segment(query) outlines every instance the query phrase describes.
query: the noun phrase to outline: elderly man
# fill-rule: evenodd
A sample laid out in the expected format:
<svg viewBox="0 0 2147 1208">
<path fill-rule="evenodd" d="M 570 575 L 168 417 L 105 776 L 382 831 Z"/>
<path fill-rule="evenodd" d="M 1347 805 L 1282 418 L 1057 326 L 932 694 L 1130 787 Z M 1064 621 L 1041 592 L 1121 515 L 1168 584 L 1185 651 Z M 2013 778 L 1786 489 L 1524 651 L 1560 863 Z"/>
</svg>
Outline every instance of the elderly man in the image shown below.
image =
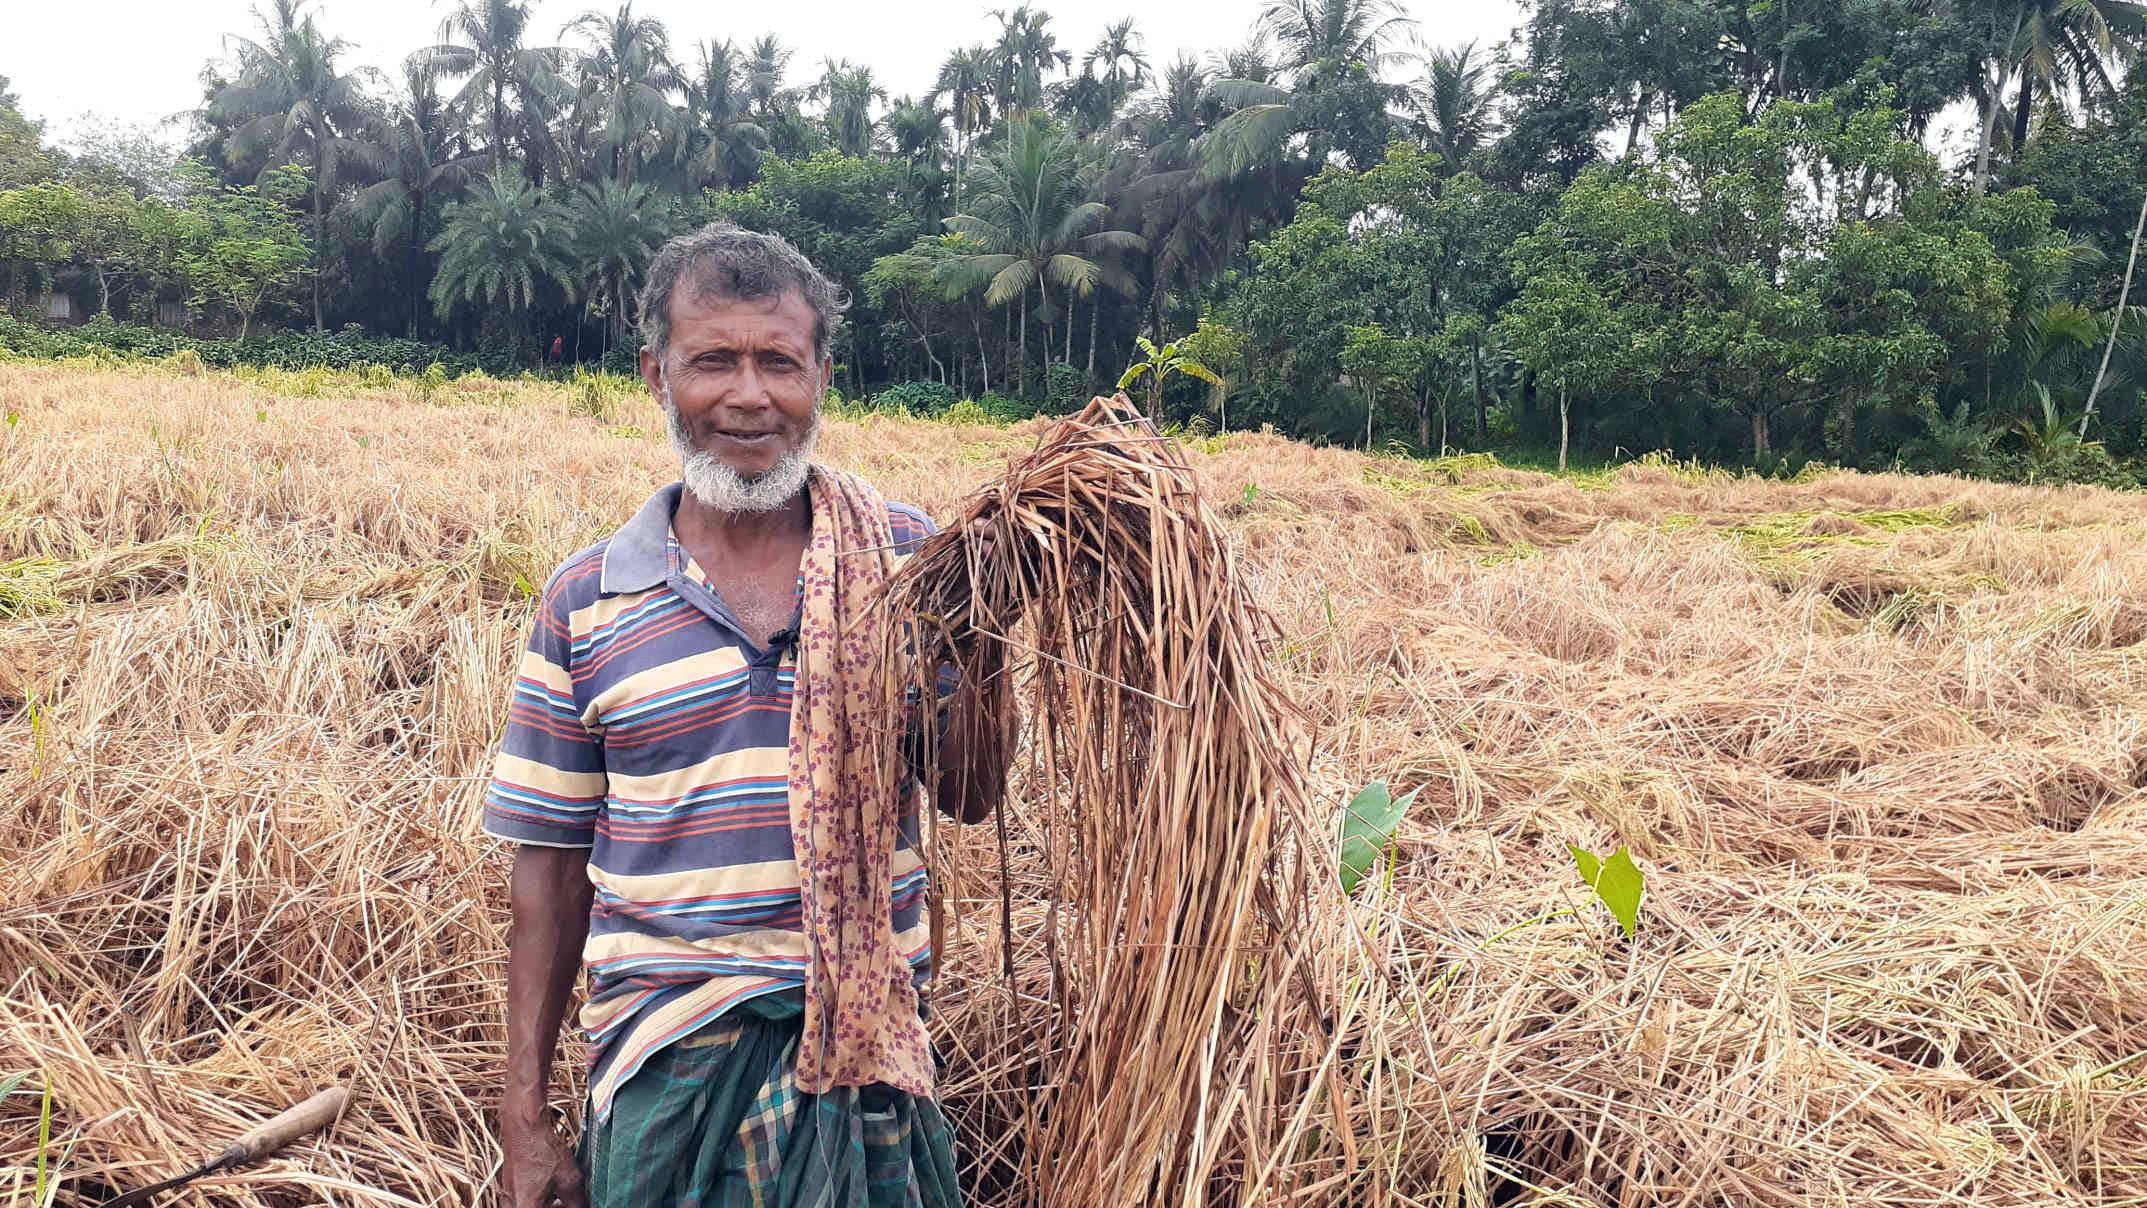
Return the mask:
<svg viewBox="0 0 2147 1208">
<path fill-rule="evenodd" d="M 884 500 L 856 477 L 812 463 L 840 291 L 783 240 L 719 224 L 669 242 L 654 259 L 640 301 L 642 377 L 665 412 L 683 472 L 608 539 L 568 559 L 548 581 L 527 645 L 483 814 L 486 832 L 514 844 L 507 1064 L 500 1123 L 507 1206 L 944 1205 L 958 1203 L 949 1132 L 932 1096 L 919 993 L 931 968 L 916 817 L 922 786 L 884 751 L 925 725 L 941 730 L 940 810 L 972 822 L 988 814 L 1003 788 L 1003 756 L 973 686 L 944 677 L 940 713 L 892 722 L 866 686 L 879 651 L 867 598 L 897 560 L 934 531 L 918 509 Z M 553 1052 L 577 966 L 587 971 L 589 998 L 580 1018 L 594 1055 L 579 1152 L 554 1130 L 545 1095 Z M 846 891 L 870 908 L 843 910 Z"/>
</svg>

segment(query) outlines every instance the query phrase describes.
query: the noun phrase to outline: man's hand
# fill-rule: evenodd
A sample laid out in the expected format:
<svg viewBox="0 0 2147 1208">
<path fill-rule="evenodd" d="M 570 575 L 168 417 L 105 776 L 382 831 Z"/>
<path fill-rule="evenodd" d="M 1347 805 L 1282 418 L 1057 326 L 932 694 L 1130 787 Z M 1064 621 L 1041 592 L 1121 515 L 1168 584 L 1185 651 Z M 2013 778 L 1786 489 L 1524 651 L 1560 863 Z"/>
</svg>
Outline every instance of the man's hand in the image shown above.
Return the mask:
<svg viewBox="0 0 2147 1208">
<path fill-rule="evenodd" d="M 507 1063 L 500 1107 L 500 1137 L 504 1158 L 502 1171 L 505 1208 L 586 1208 L 587 1202 L 574 1152 L 552 1126 L 547 1100 L 551 1062 L 587 934 L 593 886 L 589 879 L 585 849 L 526 846 L 517 847 L 510 888 L 512 918 L 507 989 Z"/>
<path fill-rule="evenodd" d="M 503 1105 L 500 1128 L 503 1153 L 503 1208 L 588 1208 L 583 1176 L 572 1148 L 552 1125 L 541 1105 L 533 1118 L 524 1107 Z"/>
</svg>

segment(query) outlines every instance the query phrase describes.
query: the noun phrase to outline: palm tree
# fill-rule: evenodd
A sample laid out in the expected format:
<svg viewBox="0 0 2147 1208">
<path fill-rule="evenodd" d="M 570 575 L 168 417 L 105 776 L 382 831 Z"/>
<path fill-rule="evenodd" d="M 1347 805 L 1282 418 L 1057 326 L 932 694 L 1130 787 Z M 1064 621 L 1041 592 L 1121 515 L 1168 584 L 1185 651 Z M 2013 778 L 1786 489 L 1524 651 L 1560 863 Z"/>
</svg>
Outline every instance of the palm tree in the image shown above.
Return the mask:
<svg viewBox="0 0 2147 1208">
<path fill-rule="evenodd" d="M 1142 237 L 1130 231 L 1101 228 L 1110 211 L 1103 202 L 1087 199 L 1076 139 L 1035 116 L 1021 114 L 1009 123 L 1004 144 L 977 167 L 968 211 L 948 218 L 945 225 L 974 249 L 960 258 L 962 276 L 971 290 L 982 286 L 986 306 L 1019 305 L 1020 382 L 1026 382 L 1028 298 L 1032 286 L 1048 308 L 1051 286 L 1058 286 L 1068 298 L 1091 296 L 1099 284 L 1130 285 L 1106 254 L 1145 247 Z M 1047 325 L 1047 357 L 1052 335 Z"/>
<path fill-rule="evenodd" d="M 1467 156 L 1488 143 L 1496 133 L 1496 84 L 1492 76 L 1493 65 L 1486 57 L 1476 54 L 1476 44 L 1472 42 L 1457 47 L 1436 49 L 1421 59 L 1425 73 L 1411 89 L 1411 98 L 1426 131 L 1430 148 L 1440 154 L 1448 171 L 1458 171 Z"/>
<path fill-rule="evenodd" d="M 1048 32 L 1049 14 L 1023 4 L 1011 10 L 992 10 L 992 15 L 1002 23 L 1001 36 L 990 52 L 994 78 L 996 102 L 1002 114 L 1034 109 L 1042 105 L 1044 75 L 1055 66 L 1062 71 L 1070 67 L 1072 55 L 1057 47 L 1055 36 Z"/>
<path fill-rule="evenodd" d="M 558 215 L 535 188 L 515 175 L 495 169 L 465 198 L 446 207 L 443 228 L 427 247 L 442 257 L 428 294 L 440 319 L 447 319 L 457 304 L 502 307 L 513 315 L 535 306 L 540 285 L 548 279 L 572 295 L 573 279 L 563 251 L 567 235 Z"/>
<path fill-rule="evenodd" d="M 2107 69 L 2112 57 L 2136 57 L 2147 34 L 2147 6 L 2132 0 L 2017 0 L 2010 36 L 1997 45 L 1980 88 L 1983 113 L 1974 186 L 1980 192 L 1988 186 L 1990 157 L 2007 80 L 2017 71 L 2020 78 L 2013 113 L 2013 145 L 2016 150 L 2027 142 L 2032 104 L 2038 96 L 2057 106 L 2064 91 L 2114 97 L 2119 88 Z"/>
<path fill-rule="evenodd" d="M 814 135 L 798 112 L 805 89 L 787 86 L 783 82 L 795 52 L 771 33 L 758 38 L 748 46 L 746 53 L 746 86 L 753 118 L 768 134 L 771 148 L 779 155 L 793 157 L 804 154 L 809 148 Z"/>
<path fill-rule="evenodd" d="M 512 136 L 521 138 L 531 181 L 543 180 L 549 144 L 549 124 L 566 89 L 563 74 L 568 52 L 559 47 L 530 47 L 523 45 L 531 17 L 528 0 L 463 0 L 443 22 L 439 32 L 440 43 L 411 56 L 436 68 L 443 76 L 466 79 L 449 106 L 458 113 L 472 114 L 482 108 L 489 133 L 489 153 L 495 168 L 505 165 Z"/>
<path fill-rule="evenodd" d="M 983 46 L 974 46 L 953 53 L 943 62 L 930 100 L 947 100 L 956 137 L 954 152 L 955 209 L 962 209 L 964 165 L 978 133 L 989 125 L 992 112 L 992 56 Z"/>
<path fill-rule="evenodd" d="M 314 244 L 313 301 L 314 331 L 323 330 L 321 281 L 326 242 L 325 215 L 346 161 L 376 164 L 384 158 L 380 148 L 366 137 L 373 113 L 362 86 L 373 73 L 364 67 L 345 74 L 336 63 L 349 44 L 321 33 L 304 9 L 305 0 L 272 0 L 269 13 L 255 12 L 263 27 L 260 41 L 232 35 L 240 59 L 236 79 L 210 98 L 204 116 L 213 123 L 232 126 L 225 153 L 235 161 L 266 152 L 263 171 L 289 163 L 305 163 L 311 170 L 310 203 Z"/>
<path fill-rule="evenodd" d="M 905 163 L 913 176 L 919 170 L 938 172 L 946 157 L 949 144 L 947 114 L 929 95 L 921 100 L 906 96 L 894 101 L 885 122 L 896 153 Z"/>
<path fill-rule="evenodd" d="M 604 299 L 609 311 L 606 349 L 623 338 L 629 311 L 629 283 L 641 274 L 659 246 L 676 231 L 677 223 L 670 206 L 649 184 L 607 180 L 582 185 L 575 195 L 568 217 L 571 233 L 569 245 L 590 294 Z"/>
<path fill-rule="evenodd" d="M 1084 58 L 1083 73 L 1094 76 L 1104 85 L 1113 111 L 1149 80 L 1149 61 L 1141 49 L 1143 38 L 1135 29 L 1133 18 L 1129 17 L 1110 25 Z"/>
<path fill-rule="evenodd" d="M 1209 88 L 1211 77 L 1196 61 L 1183 56 L 1165 69 L 1158 88 L 1139 99 L 1120 123 L 1117 140 L 1140 149 L 1135 157 L 1119 157 L 1121 178 L 1110 191 L 1120 198 L 1120 225 L 1140 231 L 1147 243 L 1150 274 L 1147 327 L 1160 331 L 1164 296 L 1185 293 L 1215 279 L 1243 253 L 1257 221 L 1294 203 L 1297 173 L 1266 172 L 1220 177 L 1201 172 L 1197 152 L 1202 137 L 1226 115 Z"/>
<path fill-rule="evenodd" d="M 1287 156 L 1296 136 L 1305 135 L 1305 159 L 1316 171 L 1339 148 L 1361 169 L 1384 152 L 1390 125 L 1385 111 L 1404 96 L 1403 89 L 1381 82 L 1379 73 L 1391 56 L 1390 43 L 1414 24 L 1395 0 L 1273 0 L 1258 18 L 1259 39 L 1276 47 L 1279 83 L 1243 78 L 1220 79 L 1210 87 L 1232 113 L 1202 140 L 1203 171 L 1216 176 L 1244 174 Z"/>
<path fill-rule="evenodd" d="M 696 184 L 725 188 L 750 180 L 757 171 L 762 154 L 768 146 L 768 133 L 751 115 L 747 62 L 732 42 L 708 40 L 701 43 L 697 70 L 685 83 L 687 110 L 691 120 L 687 143 L 691 176 Z"/>
<path fill-rule="evenodd" d="M 875 121 L 871 115 L 872 104 L 887 100 L 887 92 L 874 80 L 871 68 L 832 58 L 825 61 L 823 76 L 811 89 L 811 96 L 825 104 L 824 120 L 829 140 L 845 155 L 862 159 L 871 153 Z"/>
<path fill-rule="evenodd" d="M 423 271 L 428 203 L 435 195 L 459 189 L 481 156 L 476 153 L 451 154 L 452 131 L 446 104 L 438 92 L 436 71 L 422 54 L 404 63 L 406 91 L 386 132 L 386 172 L 381 180 L 357 192 L 346 204 L 350 213 L 370 232 L 375 253 L 385 259 L 397 242 L 407 245 L 406 273 L 411 299 L 405 334 L 418 337 L 421 313 L 419 284 L 427 280 Z"/>
<path fill-rule="evenodd" d="M 610 17 L 594 10 L 583 13 L 561 32 L 578 32 L 589 40 L 590 50 L 581 57 L 580 107 L 600 117 L 597 144 L 608 159 L 606 173 L 623 182 L 675 132 L 678 118 L 668 96 L 684 87 L 682 79 L 669 57 L 667 32 L 658 18 L 634 16 L 632 0 L 624 0 Z"/>
</svg>

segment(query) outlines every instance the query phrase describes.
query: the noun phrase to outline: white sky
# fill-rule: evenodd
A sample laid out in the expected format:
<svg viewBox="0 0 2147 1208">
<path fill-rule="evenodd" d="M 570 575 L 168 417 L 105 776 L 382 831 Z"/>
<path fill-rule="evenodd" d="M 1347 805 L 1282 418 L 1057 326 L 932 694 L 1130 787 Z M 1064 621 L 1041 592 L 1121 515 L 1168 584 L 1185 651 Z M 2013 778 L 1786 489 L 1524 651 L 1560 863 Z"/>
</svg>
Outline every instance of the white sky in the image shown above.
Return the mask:
<svg viewBox="0 0 2147 1208">
<path fill-rule="evenodd" d="M 0 67 L 29 116 L 46 120 L 48 134 L 63 141 L 78 118 L 91 112 L 131 123 L 151 123 L 199 104 L 198 71 L 221 51 L 224 33 L 253 31 L 252 0 L 0 0 Z M 1018 0 L 967 0 L 929 5 L 899 0 L 785 0 L 758 10 L 697 0 L 638 0 L 637 10 L 664 20 L 678 54 L 705 37 L 730 37 L 742 42 L 770 30 L 798 49 L 792 74 L 803 78 L 829 56 L 870 64 L 893 95 L 926 91 L 944 55 L 956 46 L 988 40 L 997 27 L 988 12 Z M 1080 57 L 1110 21 L 1134 14 L 1152 64 L 1160 69 L 1183 49 L 1198 55 L 1243 43 L 1260 6 L 1259 0 L 1191 0 L 1145 5 L 1128 0 L 1039 0 L 1062 47 Z M 352 43 L 351 63 L 371 64 L 395 78 L 395 66 L 410 50 L 433 42 L 449 0 L 316 0 L 321 28 Z M 1434 46 L 1478 39 L 1487 47 L 1509 34 L 1519 17 L 1515 0 L 1417 0 L 1409 6 L 1423 41 Z M 532 40 L 556 44 L 559 28 L 590 7 L 613 8 L 616 0 L 537 0 Z"/>
</svg>

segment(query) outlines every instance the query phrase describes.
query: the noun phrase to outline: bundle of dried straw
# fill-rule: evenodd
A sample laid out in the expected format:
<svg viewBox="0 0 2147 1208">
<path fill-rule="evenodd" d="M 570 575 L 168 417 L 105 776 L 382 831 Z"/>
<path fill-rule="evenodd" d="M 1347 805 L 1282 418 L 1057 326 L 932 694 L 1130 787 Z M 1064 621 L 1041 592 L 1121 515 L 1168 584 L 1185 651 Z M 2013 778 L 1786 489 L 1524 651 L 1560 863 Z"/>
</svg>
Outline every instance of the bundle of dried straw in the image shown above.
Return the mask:
<svg viewBox="0 0 2147 1208">
<path fill-rule="evenodd" d="M 1099 398 L 963 504 L 959 519 L 920 551 L 890 586 L 890 607 L 918 621 L 914 638 L 890 625 L 890 642 L 919 644 L 920 660 L 889 650 L 889 705 L 928 685 L 906 681 L 899 669 L 955 663 L 987 681 L 992 716 L 1012 718 L 1018 697 L 1028 714 L 1026 825 L 1042 855 L 1046 977 L 1018 984 L 1011 936 L 1001 935 L 1006 993 L 1029 1008 L 1011 1012 L 1001 1111 L 976 1137 L 989 1194 L 1032 1204 L 1252 1203 L 1275 1188 L 1271 1159 L 1305 1123 L 1298 1108 L 1326 1028 L 1304 957 L 1304 742 L 1263 648 L 1271 627 L 1234 568 L 1221 528 L 1200 501 L 1184 455 L 1121 398 Z M 1015 880 L 1003 813 L 997 831 L 1000 928 L 1011 931 Z M 944 873 L 959 877 L 959 843 L 934 843 Z"/>
</svg>

